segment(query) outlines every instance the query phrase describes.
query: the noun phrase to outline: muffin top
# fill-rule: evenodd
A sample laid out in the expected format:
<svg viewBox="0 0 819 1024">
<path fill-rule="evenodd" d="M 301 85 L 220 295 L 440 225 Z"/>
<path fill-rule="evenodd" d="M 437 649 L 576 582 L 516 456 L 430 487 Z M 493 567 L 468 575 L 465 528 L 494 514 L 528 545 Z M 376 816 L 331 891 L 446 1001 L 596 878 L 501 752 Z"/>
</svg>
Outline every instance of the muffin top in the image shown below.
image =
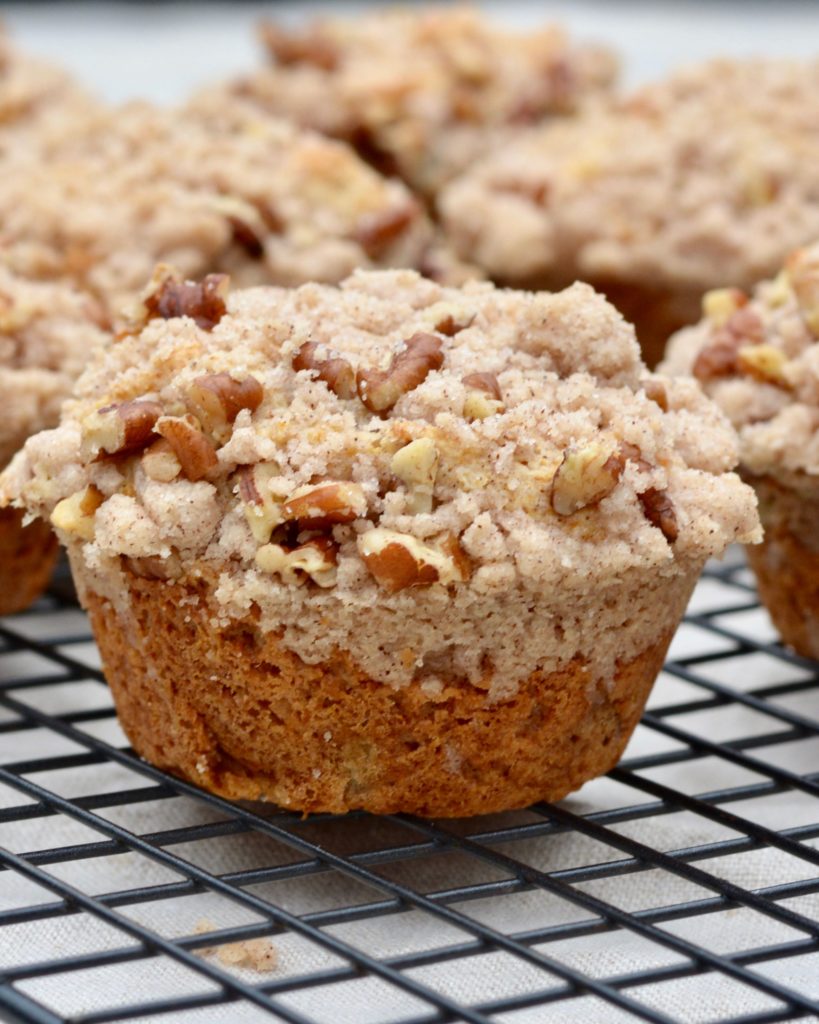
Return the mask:
<svg viewBox="0 0 819 1024">
<path fill-rule="evenodd" d="M 506 135 L 506 129 L 534 123 L 550 115 L 572 113 L 585 98 L 610 87 L 617 67 L 611 54 L 600 48 L 574 46 L 559 28 L 551 26 L 527 32 L 512 32 L 492 24 L 475 9 L 458 7 L 378 9 L 355 19 L 325 18 L 295 29 L 266 23 L 261 34 L 274 66 L 257 71 L 228 86 L 226 93 L 251 99 L 270 110 L 325 133 L 352 141 L 376 166 L 400 175 L 416 190 L 429 195 Z"/>
<path fill-rule="evenodd" d="M 102 311 L 92 299 L 62 284 L 31 282 L 16 277 L 0 266 L 0 396 L 4 414 L 0 422 L 0 466 L 4 466 L 30 435 L 56 425 L 59 420 L 60 405 L 70 392 L 72 383 L 82 370 L 90 347 L 103 341 L 106 336 Z"/>
<path fill-rule="evenodd" d="M 507 292 L 479 282 L 448 290 L 409 271 L 357 273 L 339 288 L 310 284 L 295 290 L 262 288 L 226 293 L 226 279 L 214 275 L 195 285 L 161 267 L 144 298 L 141 322 L 99 352 L 83 375 L 59 428 L 31 440 L 5 477 L 5 494 L 107 557 L 162 558 L 168 575 L 184 575 L 204 561 L 236 573 L 263 573 L 286 587 L 310 579 L 343 595 L 364 588 L 384 600 L 435 582 L 489 591 L 562 582 L 581 588 L 591 579 L 612 579 L 634 567 L 661 569 L 700 560 L 755 532 L 754 499 L 730 470 L 736 460 L 734 432 L 693 381 L 666 381 L 646 373 L 631 329 L 604 299 L 582 284 L 555 295 Z"/>
<path fill-rule="evenodd" d="M 14 271 L 33 279 L 65 279 L 92 293 L 113 313 L 136 298 L 158 262 L 170 260 L 189 276 L 228 269 L 238 282 L 293 284 L 309 280 L 338 281 L 360 266 L 414 266 L 436 271 L 434 230 L 420 205 L 400 182 L 383 179 L 344 144 L 293 127 L 258 110 L 234 108 L 228 118 L 204 118 L 188 110 L 161 110 L 142 103 L 100 112 L 45 161 L 34 154 L 0 179 L 0 255 Z"/>
<path fill-rule="evenodd" d="M 697 325 L 679 332 L 670 341 L 663 369 L 671 374 L 692 373 L 732 421 L 739 433 L 741 465 L 754 474 L 790 479 L 796 474 L 819 475 L 819 244 L 793 252 L 776 278 L 759 284 L 750 298 L 738 289 L 718 289 L 704 296 L 704 319 Z"/>
<path fill-rule="evenodd" d="M 819 156 L 819 62 L 772 60 L 718 61 L 682 71 L 610 105 L 600 104 L 574 118 L 531 130 L 466 173 L 443 193 L 440 204 L 445 225 L 458 251 L 466 252 L 498 280 L 566 282 L 576 277 L 701 290 L 724 284 L 747 287 L 776 272 L 790 249 L 819 238 L 819 184 L 813 169 Z"/>
</svg>

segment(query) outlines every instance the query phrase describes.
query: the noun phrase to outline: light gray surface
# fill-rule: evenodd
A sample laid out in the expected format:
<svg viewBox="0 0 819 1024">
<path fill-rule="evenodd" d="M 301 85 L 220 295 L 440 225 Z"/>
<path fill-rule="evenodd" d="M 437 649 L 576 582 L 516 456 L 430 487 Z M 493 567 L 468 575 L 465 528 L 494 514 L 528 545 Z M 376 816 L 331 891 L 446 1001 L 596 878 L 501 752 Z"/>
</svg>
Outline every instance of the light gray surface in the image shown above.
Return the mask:
<svg viewBox="0 0 819 1024">
<path fill-rule="evenodd" d="M 352 11 L 367 4 L 301 2 L 273 4 L 0 4 L 0 13 L 26 48 L 58 59 L 113 101 L 140 96 L 162 102 L 182 98 L 190 88 L 246 68 L 256 57 L 253 27 L 262 15 L 297 19 L 321 10 Z M 673 2 L 657 4 L 627 0 L 618 3 L 589 0 L 528 2 L 480 4 L 505 23 L 526 26 L 557 17 L 580 36 L 612 44 L 622 55 L 628 82 L 645 81 L 676 65 L 718 54 L 769 54 L 805 56 L 819 52 L 819 3 L 741 3 Z"/>
</svg>

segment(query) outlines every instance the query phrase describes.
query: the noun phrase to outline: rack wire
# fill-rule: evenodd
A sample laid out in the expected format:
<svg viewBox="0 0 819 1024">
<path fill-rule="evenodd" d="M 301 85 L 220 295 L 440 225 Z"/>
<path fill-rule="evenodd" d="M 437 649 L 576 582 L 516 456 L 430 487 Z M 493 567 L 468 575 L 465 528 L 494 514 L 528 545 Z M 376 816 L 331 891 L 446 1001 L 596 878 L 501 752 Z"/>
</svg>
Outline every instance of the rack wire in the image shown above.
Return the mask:
<svg viewBox="0 0 819 1024">
<path fill-rule="evenodd" d="M 31 612 L 0 621 L 0 1015 L 25 1022 L 95 1024 L 119 1020 L 191 1024 L 277 1020 L 303 1024 L 433 1024 L 446 1021 L 503 1024 L 584 1021 L 717 1022 L 747 1024 L 819 1018 L 819 770 L 819 667 L 778 644 L 739 552 L 706 570 L 635 738 L 618 768 L 560 804 L 460 822 L 360 815 L 302 817 L 263 805 L 232 805 L 155 769 L 134 756 L 118 726 L 88 627 L 65 574 Z M 264 963 L 243 960 L 249 939 L 268 954 Z"/>
</svg>

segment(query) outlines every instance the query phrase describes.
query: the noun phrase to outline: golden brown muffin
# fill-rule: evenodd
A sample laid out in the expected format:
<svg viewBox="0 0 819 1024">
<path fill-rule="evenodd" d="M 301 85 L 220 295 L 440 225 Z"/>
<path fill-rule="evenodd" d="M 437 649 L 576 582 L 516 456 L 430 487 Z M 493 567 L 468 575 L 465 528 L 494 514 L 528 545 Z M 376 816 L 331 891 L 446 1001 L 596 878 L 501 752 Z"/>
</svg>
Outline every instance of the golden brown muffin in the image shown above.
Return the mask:
<svg viewBox="0 0 819 1024">
<path fill-rule="evenodd" d="M 89 351 L 105 338 L 100 308 L 91 298 L 61 284 L 34 283 L 16 277 L 0 267 L 0 404 L 4 412 L 0 424 L 0 466 L 5 466 L 30 435 L 58 424 L 60 408 L 83 367 Z M 22 610 L 41 593 L 47 583 L 57 552 L 57 544 L 46 522 L 38 521 L 24 527 L 21 511 L 3 508 L 0 512 L 0 615 Z"/>
<path fill-rule="evenodd" d="M 457 252 L 467 255 L 497 281 L 519 287 L 562 287 L 576 279 L 586 280 L 605 293 L 635 325 L 647 363 L 655 365 L 671 332 L 698 319 L 702 293 L 720 285 L 748 288 L 776 271 L 791 249 L 819 238 L 819 199 L 813 170 L 819 157 L 819 63 L 775 60 L 720 61 L 681 71 L 622 100 L 599 105 L 570 120 L 535 129 L 493 153 L 445 189 L 439 204 L 445 229 Z"/>
<path fill-rule="evenodd" d="M 762 546 L 748 550 L 761 595 L 785 641 L 807 656 L 819 657 L 819 244 L 793 253 L 775 280 L 761 283 L 750 298 L 738 289 L 715 290 L 704 297 L 704 319 L 696 326 L 682 331 L 670 341 L 664 369 L 671 374 L 693 374 L 729 417 L 739 431 L 741 471 L 756 489 L 765 534 Z"/>
<path fill-rule="evenodd" d="M 450 290 L 408 271 L 356 273 L 339 288 L 311 284 L 292 291 L 262 287 L 224 295 L 223 279 L 187 284 L 163 270 L 150 287 L 134 335 L 110 345 L 86 372 L 59 428 L 32 438 L 2 478 L 3 497 L 52 522 L 67 545 L 83 603 L 89 610 L 124 728 L 138 751 L 153 762 L 232 798 L 266 799 L 305 811 L 363 809 L 466 816 L 560 797 L 613 765 L 624 748 L 703 562 L 736 538 L 754 540 L 758 528 L 752 492 L 732 472 L 736 440 L 727 422 L 692 381 L 666 382 L 644 370 L 632 330 L 604 299 L 582 284 L 556 295 L 515 293 L 476 283 Z"/>
<path fill-rule="evenodd" d="M 527 31 L 511 31 L 493 23 L 475 9 L 458 6 L 376 9 L 355 18 L 324 17 L 299 28 L 269 23 L 263 26 L 262 37 L 273 64 L 220 87 L 205 89 L 198 102 L 213 107 L 247 100 L 272 113 L 352 144 L 366 160 L 387 174 L 397 174 L 417 192 L 432 200 L 445 182 L 506 142 L 523 128 L 556 116 L 574 114 L 590 97 L 609 91 L 617 74 L 614 56 L 603 48 L 575 44 L 554 24 Z"/>
</svg>

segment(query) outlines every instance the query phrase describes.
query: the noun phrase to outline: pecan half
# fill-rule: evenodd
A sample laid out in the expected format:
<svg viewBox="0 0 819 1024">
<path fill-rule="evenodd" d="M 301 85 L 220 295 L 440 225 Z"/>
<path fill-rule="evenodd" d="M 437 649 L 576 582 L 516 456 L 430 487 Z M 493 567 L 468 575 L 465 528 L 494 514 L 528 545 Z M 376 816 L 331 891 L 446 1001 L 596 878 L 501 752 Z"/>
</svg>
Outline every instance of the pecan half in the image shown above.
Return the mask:
<svg viewBox="0 0 819 1024">
<path fill-rule="evenodd" d="M 253 412 L 258 408 L 264 397 L 263 389 L 255 377 L 249 376 L 237 381 L 226 372 L 204 375 L 197 378 L 186 388 L 185 401 L 189 410 L 199 421 L 207 432 L 216 433 L 224 429 L 228 424 L 232 424 L 242 409 L 247 409 Z"/>
<path fill-rule="evenodd" d="M 94 521 L 95 513 L 105 499 L 101 492 L 92 484 L 57 503 L 52 512 L 50 518 L 52 525 L 57 529 L 91 542 L 94 538 Z"/>
<path fill-rule="evenodd" d="M 181 471 L 181 464 L 169 442 L 164 438 L 159 438 L 145 450 L 141 460 L 143 469 L 149 478 L 158 482 L 169 482 L 175 479 Z"/>
<path fill-rule="evenodd" d="M 209 274 L 201 282 L 183 281 L 163 268 L 158 273 L 154 289 L 143 299 L 148 319 L 161 318 L 166 320 L 178 317 L 191 317 L 201 329 L 210 330 L 219 323 L 226 312 L 226 298 L 230 280 L 226 274 Z"/>
<path fill-rule="evenodd" d="M 436 478 L 439 458 L 438 451 L 433 441 L 429 438 L 418 438 L 397 451 L 391 461 L 391 468 L 394 475 L 405 484 L 408 492 L 408 511 L 413 514 L 428 513 L 432 511 L 434 483 Z"/>
<path fill-rule="evenodd" d="M 84 457 L 90 459 L 106 455 L 115 455 L 138 451 L 147 446 L 155 437 L 154 426 L 164 411 L 157 401 L 141 399 L 112 404 L 96 410 L 84 419 L 82 425 L 82 452 Z"/>
<path fill-rule="evenodd" d="M 477 372 L 462 377 L 462 382 L 468 389 L 463 408 L 463 413 L 466 418 L 472 420 L 480 420 L 504 411 L 504 406 L 500 386 L 494 374 L 485 372 Z"/>
<path fill-rule="evenodd" d="M 359 536 L 357 544 L 363 561 L 380 586 L 392 593 L 414 586 L 426 586 L 439 582 L 445 585 L 467 579 L 464 561 L 441 549 L 420 541 L 413 536 L 382 528 L 374 528 Z"/>
<path fill-rule="evenodd" d="M 341 481 L 328 481 L 320 484 L 310 485 L 299 488 L 288 497 L 282 506 L 283 520 L 296 522 L 300 529 L 325 529 L 331 526 L 350 522 L 365 515 L 367 511 L 367 502 L 363 491 L 358 484 Z"/>
<path fill-rule="evenodd" d="M 597 441 L 592 441 L 580 447 L 567 449 L 552 481 L 550 498 L 553 510 L 560 516 L 569 516 L 584 508 L 598 503 L 614 491 L 625 467 L 626 458 L 622 450 Z"/>
<path fill-rule="evenodd" d="M 323 360 L 318 358 L 317 352 L 321 346 L 315 342 L 305 342 L 294 356 L 292 362 L 293 369 L 297 371 L 310 370 L 316 372 L 318 379 L 323 381 L 334 394 L 343 399 L 352 399 L 356 394 L 355 374 L 351 365 L 346 359 L 335 357 Z"/>
<path fill-rule="evenodd" d="M 195 419 L 191 416 L 175 417 L 163 416 L 156 422 L 156 432 L 167 440 L 180 464 L 183 475 L 190 481 L 197 481 L 210 476 L 219 465 L 215 447 L 210 439 L 203 433 Z"/>
<path fill-rule="evenodd" d="M 444 359 L 441 339 L 431 334 L 421 332 L 414 335 L 404 343 L 404 348 L 393 357 L 388 370 L 358 370 L 357 385 L 359 397 L 366 408 L 373 412 L 382 414 L 388 412 L 402 396 L 417 388 L 433 370 L 441 369 Z"/>
<path fill-rule="evenodd" d="M 679 536 L 679 529 L 675 509 L 666 491 L 655 488 L 651 488 L 637 496 L 645 517 L 651 525 L 659 529 L 672 545 Z"/>
<path fill-rule="evenodd" d="M 375 260 L 381 257 L 388 248 L 397 240 L 418 217 L 420 213 L 420 207 L 416 200 L 407 200 L 402 205 L 389 209 L 366 214 L 361 217 L 354 231 L 354 237 L 369 258 Z"/>
<path fill-rule="evenodd" d="M 269 483 L 272 478 L 279 475 L 279 467 L 274 463 L 258 463 L 251 466 L 244 466 L 237 472 L 239 497 L 243 505 L 246 518 L 255 539 L 262 544 L 268 542 L 273 529 L 284 521 L 280 504 L 274 497 L 270 490 Z"/>
<path fill-rule="evenodd" d="M 288 550 L 281 546 L 273 543 L 265 544 L 256 551 L 255 562 L 262 571 L 280 576 L 286 584 L 301 585 L 308 577 L 319 586 L 325 588 L 333 586 L 336 581 L 337 545 L 329 538 L 314 538 L 292 550 Z"/>
</svg>

